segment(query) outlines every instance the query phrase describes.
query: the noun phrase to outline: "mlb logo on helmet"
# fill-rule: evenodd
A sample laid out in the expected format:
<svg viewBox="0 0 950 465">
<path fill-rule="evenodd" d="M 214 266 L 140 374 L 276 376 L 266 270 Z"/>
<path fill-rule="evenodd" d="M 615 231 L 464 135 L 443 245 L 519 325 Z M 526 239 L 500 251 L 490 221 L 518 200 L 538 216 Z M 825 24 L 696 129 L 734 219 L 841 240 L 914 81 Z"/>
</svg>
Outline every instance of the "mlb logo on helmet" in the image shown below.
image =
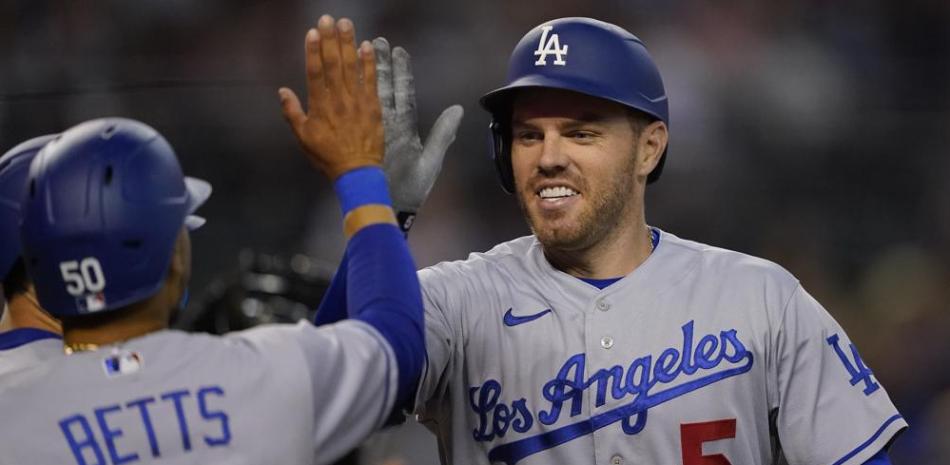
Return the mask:
<svg viewBox="0 0 950 465">
<path fill-rule="evenodd" d="M 88 313 L 103 310 L 106 306 L 106 299 L 103 292 L 99 292 L 94 294 L 88 294 L 76 299 L 77 308 L 83 313 Z"/>
<path fill-rule="evenodd" d="M 134 373 L 140 370 L 142 366 L 142 358 L 137 352 L 124 352 L 122 353 L 114 353 L 109 357 L 103 360 L 106 375 L 110 377 Z"/>
</svg>

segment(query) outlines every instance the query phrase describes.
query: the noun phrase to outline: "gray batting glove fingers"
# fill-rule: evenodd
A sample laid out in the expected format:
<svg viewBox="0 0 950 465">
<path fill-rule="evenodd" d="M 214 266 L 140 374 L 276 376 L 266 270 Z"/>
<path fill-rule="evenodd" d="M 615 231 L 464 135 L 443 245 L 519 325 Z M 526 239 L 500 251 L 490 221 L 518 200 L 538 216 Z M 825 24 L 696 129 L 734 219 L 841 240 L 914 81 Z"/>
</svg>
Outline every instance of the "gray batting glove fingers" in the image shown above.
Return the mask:
<svg viewBox="0 0 950 465">
<path fill-rule="evenodd" d="M 452 105 L 441 113 L 433 125 L 426 139 L 416 175 L 421 178 L 431 180 L 421 199 L 420 206 L 428 196 L 441 170 L 444 158 L 451 144 L 455 141 L 456 135 L 465 112 L 461 105 Z"/>
<path fill-rule="evenodd" d="M 441 170 L 445 155 L 454 140 L 465 111 L 461 105 L 453 105 L 442 112 L 431 129 L 424 145 L 420 144 L 418 136 L 399 145 L 400 150 L 394 150 L 391 158 L 389 152 L 384 160 L 384 170 L 387 176 L 394 209 L 398 212 L 416 213 L 423 205 L 432 189 Z"/>
<path fill-rule="evenodd" d="M 421 208 L 433 186 L 440 171 L 445 154 L 455 137 L 463 112 L 460 106 L 451 107 L 440 115 L 433 127 L 425 144 L 421 142 L 418 129 L 414 80 L 409 53 L 402 47 L 392 47 L 384 37 L 373 40 L 377 71 L 377 86 L 382 110 L 385 136 L 384 170 L 388 180 L 394 209 L 398 212 L 414 214 Z"/>
<path fill-rule="evenodd" d="M 379 97 L 383 119 L 387 150 L 390 145 L 390 139 L 397 129 L 392 126 L 395 124 L 395 92 L 393 80 L 393 63 L 391 50 L 388 41 L 382 37 L 378 37 L 372 41 L 374 49 L 376 61 L 377 79 L 377 92 Z"/>
<path fill-rule="evenodd" d="M 398 46 L 393 48 L 392 53 L 393 80 L 394 94 L 394 103 L 397 122 L 404 125 L 418 133 L 416 106 L 416 96 L 411 64 L 411 58 L 408 52 L 403 48 Z"/>
</svg>

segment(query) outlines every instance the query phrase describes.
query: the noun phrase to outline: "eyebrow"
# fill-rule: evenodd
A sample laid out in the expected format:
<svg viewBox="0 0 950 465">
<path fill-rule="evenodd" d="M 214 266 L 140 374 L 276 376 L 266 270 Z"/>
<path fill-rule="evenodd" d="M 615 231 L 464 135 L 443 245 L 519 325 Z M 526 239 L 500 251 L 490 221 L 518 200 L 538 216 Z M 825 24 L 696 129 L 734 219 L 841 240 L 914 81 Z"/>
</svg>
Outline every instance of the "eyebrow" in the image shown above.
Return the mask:
<svg viewBox="0 0 950 465">
<path fill-rule="evenodd" d="M 567 118 L 570 120 L 562 125 L 569 127 L 577 124 L 598 123 L 606 121 L 608 118 L 601 114 L 591 113 L 587 112 L 575 117 Z M 512 126 L 533 126 L 521 119 L 513 119 L 511 123 Z"/>
</svg>

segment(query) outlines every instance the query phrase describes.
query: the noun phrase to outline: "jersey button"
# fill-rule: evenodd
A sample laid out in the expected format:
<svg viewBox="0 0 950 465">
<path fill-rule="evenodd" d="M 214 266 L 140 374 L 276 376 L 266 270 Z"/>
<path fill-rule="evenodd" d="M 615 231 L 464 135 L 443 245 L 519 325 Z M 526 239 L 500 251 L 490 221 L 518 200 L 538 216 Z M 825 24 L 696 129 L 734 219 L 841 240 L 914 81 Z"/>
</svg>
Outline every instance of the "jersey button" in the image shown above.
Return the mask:
<svg viewBox="0 0 950 465">
<path fill-rule="evenodd" d="M 601 346 L 605 349 L 609 349 L 613 346 L 614 340 L 609 336 L 605 336 L 600 340 Z"/>
<path fill-rule="evenodd" d="M 596 302 L 596 308 L 601 311 L 607 311 L 610 309 L 611 305 L 607 302 L 605 300 L 601 299 Z"/>
<path fill-rule="evenodd" d="M 623 457 L 619 455 L 614 455 L 611 459 L 610 461 L 611 465 L 622 465 L 623 463 Z"/>
</svg>

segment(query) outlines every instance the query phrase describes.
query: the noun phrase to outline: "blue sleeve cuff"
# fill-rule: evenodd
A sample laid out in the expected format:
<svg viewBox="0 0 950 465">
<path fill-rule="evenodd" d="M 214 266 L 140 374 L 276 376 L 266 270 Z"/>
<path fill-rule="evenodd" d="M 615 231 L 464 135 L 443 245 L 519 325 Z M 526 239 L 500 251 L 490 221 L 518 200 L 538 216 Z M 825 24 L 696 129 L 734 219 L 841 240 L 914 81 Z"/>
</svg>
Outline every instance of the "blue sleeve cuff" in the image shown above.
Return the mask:
<svg viewBox="0 0 950 465">
<path fill-rule="evenodd" d="M 384 172 L 380 167 L 364 167 L 349 171 L 338 177 L 334 184 L 334 188 L 341 204 L 342 212 L 344 216 L 357 207 L 369 204 L 377 204 L 392 205 Z"/>
</svg>

